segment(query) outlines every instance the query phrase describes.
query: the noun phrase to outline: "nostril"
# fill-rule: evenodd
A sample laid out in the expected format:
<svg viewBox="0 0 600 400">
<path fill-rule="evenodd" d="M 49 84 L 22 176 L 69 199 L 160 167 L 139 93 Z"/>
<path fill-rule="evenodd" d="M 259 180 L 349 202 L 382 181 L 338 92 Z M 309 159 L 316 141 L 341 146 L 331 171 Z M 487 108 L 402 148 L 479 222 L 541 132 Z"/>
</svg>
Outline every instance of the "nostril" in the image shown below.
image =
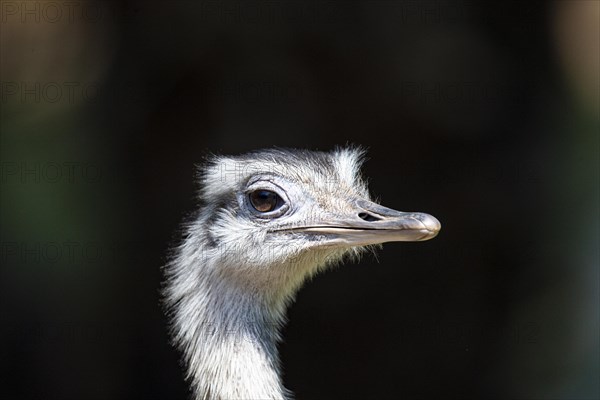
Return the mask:
<svg viewBox="0 0 600 400">
<path fill-rule="evenodd" d="M 362 212 L 358 214 L 359 218 L 360 218 L 366 221 L 371 222 L 378 221 L 382 219 L 368 213 Z"/>
</svg>

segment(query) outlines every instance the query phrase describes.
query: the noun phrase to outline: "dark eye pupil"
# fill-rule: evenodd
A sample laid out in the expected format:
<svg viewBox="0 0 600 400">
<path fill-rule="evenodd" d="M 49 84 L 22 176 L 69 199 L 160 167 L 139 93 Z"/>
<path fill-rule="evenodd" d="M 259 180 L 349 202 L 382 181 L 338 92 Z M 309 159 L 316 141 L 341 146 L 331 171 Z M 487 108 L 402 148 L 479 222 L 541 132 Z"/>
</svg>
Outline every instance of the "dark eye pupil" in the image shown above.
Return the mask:
<svg viewBox="0 0 600 400">
<path fill-rule="evenodd" d="M 280 198 L 275 192 L 264 190 L 258 190 L 253 192 L 249 194 L 250 201 L 252 205 L 257 211 L 262 212 L 266 212 L 273 211 L 277 206 Z"/>
</svg>

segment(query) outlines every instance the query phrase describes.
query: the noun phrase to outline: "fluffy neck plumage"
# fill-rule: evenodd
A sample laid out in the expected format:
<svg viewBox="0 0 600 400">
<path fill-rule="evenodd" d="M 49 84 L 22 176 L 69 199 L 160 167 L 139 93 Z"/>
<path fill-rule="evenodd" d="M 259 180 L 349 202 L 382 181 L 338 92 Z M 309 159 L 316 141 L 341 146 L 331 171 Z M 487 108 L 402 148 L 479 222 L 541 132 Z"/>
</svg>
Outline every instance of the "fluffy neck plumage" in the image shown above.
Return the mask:
<svg viewBox="0 0 600 400">
<path fill-rule="evenodd" d="M 197 400 L 269 399 L 280 400 L 291 398 L 291 393 L 285 389 L 279 376 L 279 363 L 277 344 L 280 339 L 279 329 L 284 322 L 287 307 L 306 278 L 331 261 L 338 260 L 346 251 L 323 251 L 315 249 L 300 253 L 292 259 L 286 259 L 267 265 L 256 265 L 222 245 L 216 247 L 208 241 L 200 222 L 190 233 L 178 250 L 177 257 L 166 267 L 167 285 L 165 289 L 165 301 L 171 317 L 174 342 L 183 352 L 187 367 L 187 378 L 191 380 Z"/>
<path fill-rule="evenodd" d="M 283 321 L 285 305 L 268 305 L 263 296 L 229 284 L 216 274 L 206 271 L 208 266 L 190 265 L 186 268 L 180 264 L 177 273 L 171 276 L 172 282 L 167 290 L 167 301 L 171 309 L 175 342 L 183 352 L 188 366 L 186 378 L 191 379 L 197 400 L 230 399 L 286 399 L 287 395 L 279 377 L 279 363 L 276 346 L 279 339 L 279 329 Z"/>
<path fill-rule="evenodd" d="M 183 345 L 189 366 L 188 373 L 192 380 L 198 399 L 286 399 L 286 392 L 279 378 L 279 363 L 276 346 L 279 339 L 279 328 L 282 322 L 283 314 L 273 314 L 264 311 L 266 306 L 259 297 L 238 292 L 236 288 L 216 290 L 212 287 L 199 287 L 197 299 L 191 300 L 197 307 L 186 326 L 187 330 Z"/>
<path fill-rule="evenodd" d="M 183 352 L 188 367 L 187 378 L 191 380 L 197 400 L 228 399 L 286 399 L 292 396 L 283 386 L 280 379 L 277 343 L 280 339 L 279 330 L 284 321 L 287 306 L 307 275 L 303 271 L 310 270 L 315 263 L 315 257 L 304 263 L 284 264 L 269 268 L 248 268 L 241 265 L 223 265 L 223 257 L 214 257 L 207 248 L 206 240 L 195 240 L 191 234 L 180 248 L 178 256 L 167 268 L 166 302 L 171 314 L 174 341 Z M 274 275 L 273 270 L 283 272 Z"/>
</svg>

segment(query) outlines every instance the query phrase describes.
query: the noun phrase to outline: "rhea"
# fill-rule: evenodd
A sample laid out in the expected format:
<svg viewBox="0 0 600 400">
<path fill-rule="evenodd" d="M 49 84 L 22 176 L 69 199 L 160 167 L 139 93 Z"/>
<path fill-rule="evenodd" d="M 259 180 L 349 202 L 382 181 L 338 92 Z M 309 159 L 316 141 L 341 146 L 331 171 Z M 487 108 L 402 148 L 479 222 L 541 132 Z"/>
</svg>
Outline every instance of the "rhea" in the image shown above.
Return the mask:
<svg viewBox="0 0 600 400">
<path fill-rule="evenodd" d="M 435 237 L 441 226 L 437 219 L 425 213 L 395 211 L 373 202 L 359 171 L 364 153 L 357 148 L 340 148 L 330 152 L 279 149 L 258 151 L 240 156 L 212 156 L 202 168 L 200 175 L 200 208 L 196 216 L 186 225 L 184 237 L 166 268 L 165 301 L 171 323 L 173 341 L 183 354 L 189 380 L 196 400 L 247 399 L 290 399 L 293 395 L 282 385 L 277 347 L 287 308 L 306 279 L 349 256 L 357 255 L 368 246 L 395 241 L 423 241 Z"/>
</svg>

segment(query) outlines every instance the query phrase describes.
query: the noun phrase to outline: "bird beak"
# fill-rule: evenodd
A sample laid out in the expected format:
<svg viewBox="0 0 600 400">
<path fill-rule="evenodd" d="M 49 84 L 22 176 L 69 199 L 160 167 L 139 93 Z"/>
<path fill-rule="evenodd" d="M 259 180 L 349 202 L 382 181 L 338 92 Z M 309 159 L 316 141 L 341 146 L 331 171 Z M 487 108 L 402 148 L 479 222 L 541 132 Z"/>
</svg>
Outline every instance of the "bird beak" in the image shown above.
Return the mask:
<svg viewBox="0 0 600 400">
<path fill-rule="evenodd" d="M 294 228 L 293 230 L 328 236 L 328 244 L 344 246 L 361 246 L 398 241 L 423 241 L 431 239 L 437 235 L 441 228 L 440 222 L 434 217 L 428 214 L 416 212 L 400 212 L 366 200 L 357 200 L 354 212 L 350 215 L 328 218 L 326 222 L 300 228 Z"/>
</svg>

